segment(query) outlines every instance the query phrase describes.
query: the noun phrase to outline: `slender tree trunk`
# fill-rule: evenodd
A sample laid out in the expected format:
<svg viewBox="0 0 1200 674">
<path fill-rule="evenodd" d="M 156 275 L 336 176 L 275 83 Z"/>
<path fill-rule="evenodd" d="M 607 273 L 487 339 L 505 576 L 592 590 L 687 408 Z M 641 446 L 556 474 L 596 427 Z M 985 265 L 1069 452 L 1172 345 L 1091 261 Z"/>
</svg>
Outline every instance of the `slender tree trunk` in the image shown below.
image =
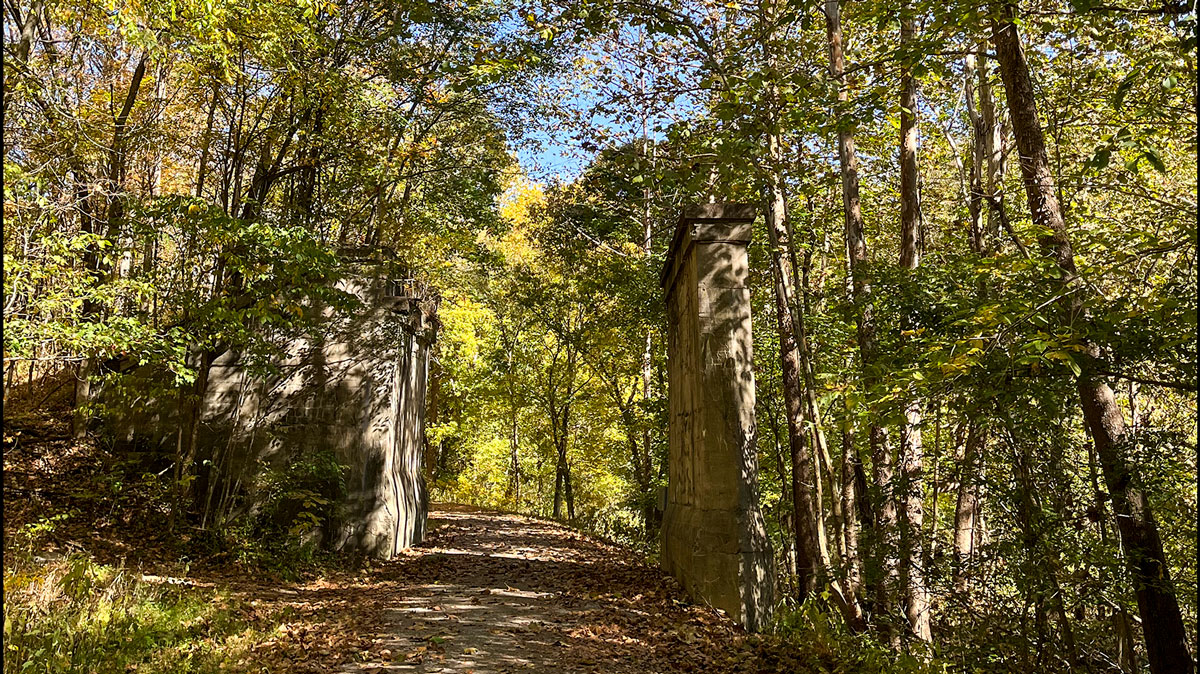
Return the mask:
<svg viewBox="0 0 1200 674">
<path fill-rule="evenodd" d="M 916 112 L 916 83 L 907 52 L 900 62 L 900 131 L 899 148 L 901 220 L 900 245 L 900 266 L 905 269 L 914 270 L 920 266 L 920 227 L 918 146 L 919 134 Z M 911 7 L 906 5 L 901 11 L 901 51 L 911 50 L 915 37 L 915 27 Z"/>
<path fill-rule="evenodd" d="M 843 521 L 842 534 L 844 538 L 846 591 L 847 595 L 860 596 L 862 589 L 861 564 L 858 554 L 859 546 L 857 513 L 859 512 L 856 473 L 862 473 L 861 463 L 853 442 L 853 431 L 849 420 L 843 422 L 841 435 L 842 439 L 841 494 Z"/>
<path fill-rule="evenodd" d="M 971 217 L 971 249 L 981 255 L 993 255 L 999 247 L 1004 195 L 1000 188 L 1006 168 L 1004 130 L 998 119 L 992 84 L 986 42 L 980 42 L 975 54 L 966 56 L 965 96 L 973 133 L 970 201 L 968 206 Z"/>
<path fill-rule="evenodd" d="M 553 519 L 562 520 L 562 501 L 564 478 L 565 458 L 563 448 L 559 436 L 560 432 L 557 419 L 557 409 L 552 414 L 552 430 L 555 453 L 555 487 L 553 503 Z"/>
<path fill-rule="evenodd" d="M 427 405 L 426 428 L 439 424 L 441 376 L 441 368 L 437 360 L 431 357 L 430 361 L 428 389 L 429 393 Z M 424 444 L 424 467 L 426 483 L 431 486 L 435 484 L 439 456 L 441 447 L 441 442 L 435 443 L 430 440 L 427 433 Z"/>
<path fill-rule="evenodd" d="M 572 483 L 568 455 L 569 431 L 570 403 L 568 403 L 563 412 L 563 424 L 561 442 L 559 453 L 559 463 L 562 469 L 564 490 L 568 521 L 575 522 L 575 508 Z"/>
<path fill-rule="evenodd" d="M 215 114 L 218 105 L 220 88 L 218 82 L 214 79 L 212 100 L 210 104 L 207 119 L 206 127 L 203 137 L 195 190 L 195 196 L 203 199 L 203 190 L 207 171 Z"/>
<path fill-rule="evenodd" d="M 937 558 L 939 553 L 940 533 L 939 528 L 941 523 L 939 505 L 942 492 L 943 478 L 940 473 L 942 452 L 942 446 L 941 439 L 943 430 L 942 415 L 942 401 L 938 399 L 935 406 L 934 438 L 932 454 L 930 461 L 932 472 L 930 483 L 931 491 L 930 503 L 932 507 L 930 530 L 928 537 L 929 547 L 924 559 L 931 560 Z"/>
<path fill-rule="evenodd" d="M 1090 430 L 1112 500 L 1142 620 L 1147 656 L 1153 674 L 1194 672 L 1185 629 L 1157 526 L 1134 466 L 1128 461 L 1125 420 L 1109 385 L 1093 371 L 1091 360 L 1101 356 L 1095 347 L 1088 347 L 1089 354 L 1076 381 L 1084 416 Z M 994 8 L 993 38 L 1004 84 L 1030 212 L 1035 226 L 1049 232 L 1039 240 L 1044 253 L 1052 258 L 1063 272 L 1063 287 L 1074 283 L 1077 275 L 1072 248 L 1060 207 L 1038 117 L 1031 77 L 1015 24 L 1016 7 L 1009 2 Z M 1079 293 L 1071 293 L 1063 303 L 1064 324 L 1070 325 L 1081 319 L 1086 322 Z"/>
<path fill-rule="evenodd" d="M 555 449 L 556 453 L 555 487 L 553 503 L 552 517 L 557 520 L 561 520 L 562 504 L 562 496 L 563 468 L 560 454 L 557 445 Z"/>
<path fill-rule="evenodd" d="M 519 444 L 518 409 L 514 401 L 511 408 L 510 428 L 510 496 L 515 510 L 520 511 L 521 499 L 521 476 L 519 456 Z"/>
<path fill-rule="evenodd" d="M 509 436 L 510 456 L 508 497 L 514 505 L 515 510 L 520 511 L 521 487 L 521 476 L 519 456 L 519 410 L 514 375 L 515 360 L 514 353 L 518 336 L 514 335 L 509 336 L 508 330 L 502 326 L 502 335 L 506 343 L 506 360 L 507 368 L 506 375 L 510 410 L 509 427 Z"/>
<path fill-rule="evenodd" d="M 85 358 L 78 366 L 74 373 L 74 407 L 72 419 L 72 436 L 79 441 L 87 437 L 90 414 L 87 406 L 92 400 L 91 381 L 95 367 L 95 358 Z M 32 376 L 34 363 L 29 362 L 30 384 L 30 393 L 32 396 Z"/>
<path fill-rule="evenodd" d="M 922 552 L 923 512 L 923 453 L 921 433 L 921 407 L 919 401 L 912 397 L 904 409 L 905 420 L 900 433 L 900 475 L 896 499 L 900 523 L 901 551 L 899 557 L 899 569 L 906 600 L 906 613 L 913 635 L 926 642 L 931 641 L 929 603 L 923 572 L 924 565 Z M 911 6 L 907 5 L 901 9 L 901 50 L 906 52 L 901 61 L 900 78 L 900 184 L 901 209 L 900 266 L 911 271 L 917 269 L 920 263 L 920 222 L 918 174 L 918 130 L 916 112 L 916 84 L 907 52 L 912 47 L 915 36 L 915 26 Z M 905 318 L 904 323 L 912 322 Z"/>
<path fill-rule="evenodd" d="M 986 441 L 986 431 L 978 421 L 972 420 L 969 424 L 963 457 L 959 469 L 959 486 L 956 503 L 954 533 L 954 581 L 957 592 L 967 592 L 969 571 L 975 553 L 976 529 L 976 516 L 978 496 L 978 467 Z"/>
<path fill-rule="evenodd" d="M 651 493 L 652 459 L 652 435 L 650 426 L 643 423 L 642 434 L 643 459 L 639 468 L 644 501 L 643 516 L 646 539 L 652 540 L 659 526 L 659 514 L 655 494 Z M 653 329 L 647 329 L 641 364 L 642 388 L 643 405 L 649 405 L 653 395 Z M 648 261 L 651 257 L 653 240 L 653 218 L 651 208 L 651 192 L 648 186 L 643 190 L 643 253 Z M 653 170 L 655 164 L 657 147 L 653 146 L 650 152 L 650 165 Z M 646 121 L 643 116 L 643 157 L 647 144 Z"/>
<path fill-rule="evenodd" d="M 857 338 L 863 375 L 863 387 L 869 390 L 877 383 L 874 368 L 876 336 L 870 298 L 871 290 L 866 268 L 869 259 L 861 210 L 854 133 L 850 124 L 839 124 L 838 145 L 841 174 L 846 248 L 851 280 L 851 296 L 857 307 Z M 896 512 L 893 497 L 893 460 L 885 429 L 872 418 L 868 435 L 876 487 L 878 491 L 874 543 L 875 548 L 868 557 L 884 568 L 875 575 L 875 612 L 878 617 L 890 614 L 891 593 L 887 585 L 896 572 L 896 562 L 891 539 L 896 526 Z M 825 0 L 825 12 L 830 61 L 830 76 L 838 84 L 838 105 L 843 108 L 848 102 L 848 94 L 844 76 L 845 71 L 839 0 Z"/>
<path fill-rule="evenodd" d="M 203 419 L 209 376 L 216 354 L 205 348 L 200 354 L 196 377 L 190 391 L 181 388 L 180 395 L 181 422 L 174 469 L 176 496 L 176 506 L 172 513 L 173 521 L 189 507 L 192 501 L 194 477 L 192 473 L 192 467 L 195 462 L 199 446 L 200 425 Z"/>
<path fill-rule="evenodd" d="M 788 251 L 792 269 L 793 287 L 800 289 L 792 299 L 792 306 L 797 347 L 803 384 L 803 407 L 805 423 L 810 432 L 810 438 L 815 456 L 814 462 L 820 477 L 819 485 L 828 485 L 830 495 L 830 510 L 840 566 L 846 554 L 842 531 L 844 518 L 835 478 L 833 464 L 822 422 L 817 396 L 812 351 L 808 336 L 807 317 L 811 311 L 809 302 L 810 290 L 811 250 L 806 248 L 801 263 L 797 260 L 795 239 L 791 218 L 785 218 L 789 242 Z M 823 525 L 820 540 L 823 560 L 826 566 L 830 566 L 826 539 L 828 535 Z M 846 598 L 854 608 L 855 615 L 860 618 L 855 594 L 848 594 Z M 825 502 L 818 494 L 820 503 Z"/>
<path fill-rule="evenodd" d="M 781 487 L 782 495 L 779 505 L 780 512 L 779 516 L 782 544 L 782 551 L 784 558 L 784 567 L 790 582 L 796 575 L 796 567 L 794 519 L 791 515 L 791 510 L 794 506 L 795 500 L 791 489 L 792 485 L 791 474 L 789 467 L 790 462 L 785 462 L 779 430 L 779 423 L 774 411 L 774 407 L 768 403 L 764 406 L 768 412 L 768 423 L 772 432 L 774 454 Z"/>
<path fill-rule="evenodd" d="M 809 450 L 806 446 L 800 368 L 790 301 L 792 295 L 790 262 L 785 252 L 788 242 L 785 221 L 785 199 L 777 162 L 780 156 L 778 134 L 773 132 L 768 139 L 768 148 L 773 164 L 769 170 L 768 219 L 768 233 L 771 247 L 772 267 L 783 384 L 785 414 L 788 423 L 797 542 L 797 575 L 801 601 L 819 590 L 823 574 L 817 529 L 820 525 L 814 493 L 816 476 Z"/>
<path fill-rule="evenodd" d="M 144 78 L 148 55 L 144 54 L 135 68 L 123 106 L 115 120 L 113 138 L 109 151 L 110 162 L 108 179 L 110 193 L 108 211 L 108 226 L 106 238 L 115 244 L 119 240 L 124 216 L 124 179 L 126 171 L 126 160 L 125 145 L 128 121 L 137 98 Z"/>
</svg>

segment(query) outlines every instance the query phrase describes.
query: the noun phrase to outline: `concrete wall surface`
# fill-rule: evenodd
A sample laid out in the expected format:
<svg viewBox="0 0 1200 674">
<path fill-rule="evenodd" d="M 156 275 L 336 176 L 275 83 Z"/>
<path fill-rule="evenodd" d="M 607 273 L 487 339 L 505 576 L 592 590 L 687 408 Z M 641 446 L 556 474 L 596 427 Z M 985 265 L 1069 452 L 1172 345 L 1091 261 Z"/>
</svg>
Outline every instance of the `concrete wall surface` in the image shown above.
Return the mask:
<svg viewBox="0 0 1200 674">
<path fill-rule="evenodd" d="M 669 482 L 662 536 L 662 565 L 695 597 L 721 609 L 752 632 L 767 624 L 774 599 L 773 557 L 756 497 L 755 407 L 747 246 L 750 241 L 754 208 L 743 204 L 710 204 L 684 209 L 661 277 L 668 309 L 669 431 Z"/>
<path fill-rule="evenodd" d="M 337 514 L 314 533 L 330 548 L 388 558 L 424 538 L 428 498 L 423 476 L 424 428 L 430 350 L 436 331 L 436 299 L 410 283 L 397 283 L 388 264 L 359 259 L 336 285 L 359 300 L 361 307 L 348 315 L 328 309 L 310 308 L 324 316 L 316 336 L 295 337 L 280 345 L 283 356 L 264 363 L 229 349 L 217 356 L 211 367 L 197 437 L 198 476 L 194 492 L 202 510 L 234 497 L 242 504 L 235 516 L 251 516 L 267 496 L 261 493 L 265 471 L 294 472 L 299 462 L 324 457 L 344 466 L 345 489 L 332 510 Z M 173 400 L 166 399 L 116 421 L 119 436 L 165 447 L 176 442 L 178 410 Z"/>
</svg>

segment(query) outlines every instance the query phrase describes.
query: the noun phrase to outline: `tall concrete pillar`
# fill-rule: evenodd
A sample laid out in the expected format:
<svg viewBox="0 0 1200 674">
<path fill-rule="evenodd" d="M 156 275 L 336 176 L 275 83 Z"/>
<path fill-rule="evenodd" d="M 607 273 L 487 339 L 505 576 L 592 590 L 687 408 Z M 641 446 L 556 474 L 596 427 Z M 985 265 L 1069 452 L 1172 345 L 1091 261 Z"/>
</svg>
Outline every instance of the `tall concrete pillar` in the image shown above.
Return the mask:
<svg viewBox="0 0 1200 674">
<path fill-rule="evenodd" d="M 721 609 L 751 632 L 763 628 L 769 617 L 774 598 L 773 557 L 756 497 L 757 462 L 755 446 L 755 388 L 752 367 L 752 340 L 747 250 L 756 209 L 748 204 L 704 204 L 683 209 L 661 278 L 668 310 L 669 428 L 669 482 L 662 534 L 661 564 L 696 599 Z"/>
</svg>

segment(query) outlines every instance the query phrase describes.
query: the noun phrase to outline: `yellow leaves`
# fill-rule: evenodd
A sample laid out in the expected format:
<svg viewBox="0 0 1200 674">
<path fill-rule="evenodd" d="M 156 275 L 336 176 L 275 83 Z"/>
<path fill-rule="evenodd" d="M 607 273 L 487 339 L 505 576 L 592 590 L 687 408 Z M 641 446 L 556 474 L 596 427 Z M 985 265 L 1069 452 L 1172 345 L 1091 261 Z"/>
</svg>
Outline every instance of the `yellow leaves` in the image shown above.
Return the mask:
<svg viewBox="0 0 1200 674">
<path fill-rule="evenodd" d="M 1000 306 L 997 304 L 992 304 L 984 307 L 975 314 L 976 321 L 981 324 L 989 327 L 998 325 L 1002 322 L 999 316 Z"/>
<path fill-rule="evenodd" d="M 531 212 L 537 208 L 544 207 L 546 203 L 546 196 L 543 184 L 531 180 L 523 174 L 514 178 L 499 199 L 499 210 L 501 217 L 516 225 L 531 223 L 532 218 Z"/>
<path fill-rule="evenodd" d="M 1078 364 L 1067 351 L 1052 351 L 1045 354 L 1045 358 L 1058 360 L 1066 364 L 1076 376 L 1081 376 L 1082 370 Z"/>
<path fill-rule="evenodd" d="M 494 317 L 490 311 L 480 303 L 461 295 L 444 298 L 439 311 L 442 327 L 441 338 L 443 351 L 464 362 L 477 363 L 481 349 L 480 333 L 488 330 Z"/>
<path fill-rule="evenodd" d="M 943 376 L 954 376 L 959 374 L 963 374 L 970 370 L 971 366 L 965 354 L 963 354 L 953 358 L 940 366 L 940 371 Z"/>
<path fill-rule="evenodd" d="M 984 352 L 985 340 L 977 335 L 976 337 L 958 340 L 954 348 L 954 354 L 950 359 L 939 366 L 941 374 L 948 377 L 955 376 L 969 372 L 978 362 L 979 358 Z"/>
<path fill-rule="evenodd" d="M 646 251 L 639 245 L 633 242 L 625 241 L 620 244 L 620 248 L 621 252 L 628 256 L 635 257 L 642 257 L 646 256 Z"/>
</svg>

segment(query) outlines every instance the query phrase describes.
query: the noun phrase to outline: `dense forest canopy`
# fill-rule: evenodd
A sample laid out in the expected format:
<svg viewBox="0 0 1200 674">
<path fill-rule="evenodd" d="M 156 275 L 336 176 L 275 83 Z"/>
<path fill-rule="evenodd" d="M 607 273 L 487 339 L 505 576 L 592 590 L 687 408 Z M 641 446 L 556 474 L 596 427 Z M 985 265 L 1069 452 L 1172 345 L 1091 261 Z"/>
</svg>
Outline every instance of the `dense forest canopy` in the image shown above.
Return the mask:
<svg viewBox="0 0 1200 674">
<path fill-rule="evenodd" d="M 314 331 L 313 302 L 355 308 L 329 286 L 347 248 L 387 248 L 441 294 L 439 336 L 428 388 L 426 475 L 433 498 L 551 516 L 655 554 L 667 471 L 666 326 L 659 276 L 681 206 L 717 200 L 759 206 L 751 257 L 760 501 L 776 553 L 783 599 L 779 630 L 843 629 L 860 649 L 899 650 L 967 671 L 1186 671 L 1197 639 L 1196 288 L 1196 11 L 1185 3 L 1029 0 L 996 2 L 711 0 L 295 2 L 22 0 L 4 3 L 4 355 L 6 399 L 37 378 L 102 376 L 119 388 L 115 357 L 162 369 L 165 392 L 195 402 L 218 347 L 269 358 L 285 337 Z M 187 490 L 201 466 L 184 428 L 170 481 L 178 519 L 196 518 Z M 100 403 L 80 405 L 77 425 L 106 413 Z"/>
</svg>

